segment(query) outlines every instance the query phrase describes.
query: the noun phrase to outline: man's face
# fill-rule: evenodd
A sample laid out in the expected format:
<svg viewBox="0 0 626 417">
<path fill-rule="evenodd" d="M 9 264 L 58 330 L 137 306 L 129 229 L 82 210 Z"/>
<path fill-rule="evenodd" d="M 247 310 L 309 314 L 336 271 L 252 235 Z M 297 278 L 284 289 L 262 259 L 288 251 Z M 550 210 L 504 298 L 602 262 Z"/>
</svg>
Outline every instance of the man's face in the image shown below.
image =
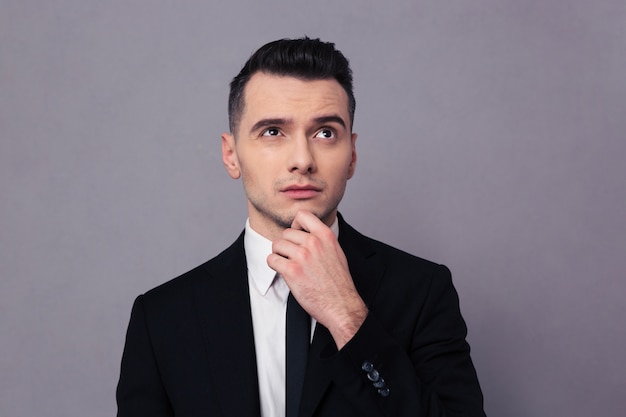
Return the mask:
<svg viewBox="0 0 626 417">
<path fill-rule="evenodd" d="M 272 240 L 278 237 L 283 229 L 290 227 L 296 212 L 301 209 L 309 210 L 329 226 L 335 219 L 338 205 L 344 193 L 347 180 L 352 177 L 356 163 L 355 134 L 351 133 L 347 94 L 336 80 L 332 79 L 306 81 L 287 76 L 276 76 L 259 72 L 252 76 L 245 88 L 244 95 L 245 105 L 235 137 L 231 134 L 222 134 L 222 153 L 224 163 L 230 176 L 236 179 L 241 176 L 247 198 L 250 223 L 254 230 Z"/>
</svg>

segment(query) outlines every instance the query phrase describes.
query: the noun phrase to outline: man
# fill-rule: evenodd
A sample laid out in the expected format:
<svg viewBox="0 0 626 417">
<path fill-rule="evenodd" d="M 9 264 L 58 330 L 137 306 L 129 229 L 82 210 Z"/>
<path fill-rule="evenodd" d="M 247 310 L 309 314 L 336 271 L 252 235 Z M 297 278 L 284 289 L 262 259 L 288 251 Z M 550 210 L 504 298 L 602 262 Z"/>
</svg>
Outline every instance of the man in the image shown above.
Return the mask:
<svg viewBox="0 0 626 417">
<path fill-rule="evenodd" d="M 333 44 L 307 38 L 276 41 L 259 48 L 232 82 L 229 104 L 230 132 L 222 134 L 222 157 L 229 176 L 242 180 L 248 203 L 248 220 L 243 234 L 220 255 L 195 269 L 138 297 L 132 310 L 117 392 L 118 416 L 285 416 L 349 416 L 483 416 L 482 396 L 465 338 L 466 330 L 447 268 L 415 257 L 360 235 L 336 212 L 347 182 L 355 171 L 357 134 L 351 132 L 355 107 L 349 63 Z M 298 351 L 290 341 L 298 331 L 305 334 L 304 350 Z M 304 324 L 294 325 L 293 313 L 304 310 Z M 300 375 L 292 358 L 302 356 Z"/>
</svg>

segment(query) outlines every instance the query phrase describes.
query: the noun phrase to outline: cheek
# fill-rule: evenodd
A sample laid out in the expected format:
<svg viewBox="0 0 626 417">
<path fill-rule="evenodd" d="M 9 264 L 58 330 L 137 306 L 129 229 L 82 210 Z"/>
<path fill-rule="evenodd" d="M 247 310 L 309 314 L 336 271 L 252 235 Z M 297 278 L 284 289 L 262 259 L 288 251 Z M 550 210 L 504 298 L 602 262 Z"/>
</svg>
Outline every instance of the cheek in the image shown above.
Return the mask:
<svg viewBox="0 0 626 417">
<path fill-rule="evenodd" d="M 269 191 L 273 188 L 274 180 L 270 170 L 258 164 L 252 167 L 244 165 L 241 166 L 242 179 L 246 188 L 259 192 L 262 191 Z"/>
<path fill-rule="evenodd" d="M 340 167 L 336 169 L 337 175 L 337 176 L 341 176 L 344 180 L 350 179 L 353 173 L 354 166 L 353 161 L 351 154 L 342 159 Z"/>
</svg>

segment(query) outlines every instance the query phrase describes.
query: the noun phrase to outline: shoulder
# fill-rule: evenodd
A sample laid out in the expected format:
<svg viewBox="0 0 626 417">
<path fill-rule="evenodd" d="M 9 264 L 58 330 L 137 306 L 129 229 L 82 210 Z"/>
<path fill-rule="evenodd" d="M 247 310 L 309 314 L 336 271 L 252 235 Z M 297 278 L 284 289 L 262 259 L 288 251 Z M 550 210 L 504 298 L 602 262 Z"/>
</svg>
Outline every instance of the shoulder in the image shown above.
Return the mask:
<svg viewBox="0 0 626 417">
<path fill-rule="evenodd" d="M 198 266 L 170 280 L 151 289 L 141 296 L 145 302 L 154 303 L 167 302 L 171 302 L 176 299 L 186 299 L 197 290 L 199 286 L 218 284 L 220 279 L 227 273 L 231 274 L 243 265 L 245 266 L 245 255 L 243 249 L 243 232 L 232 245 L 213 258 Z"/>
<path fill-rule="evenodd" d="M 340 218 L 341 220 L 340 242 L 345 246 L 353 247 L 366 258 L 377 257 L 385 264 L 386 269 L 395 267 L 402 269 L 408 269 L 412 271 L 429 271 L 435 273 L 443 273 L 449 275 L 449 271 L 446 266 L 417 256 L 385 243 L 362 234 Z"/>
<path fill-rule="evenodd" d="M 374 250 L 385 271 L 384 276 L 383 283 L 391 286 L 392 291 L 402 290 L 408 293 L 418 293 L 427 294 L 432 292 L 447 291 L 454 290 L 451 273 L 447 266 L 425 259 L 371 238 L 363 237 Z M 386 285 L 382 284 L 381 290 Z"/>
<path fill-rule="evenodd" d="M 431 270 L 429 269 L 438 270 L 445 266 L 430 260 L 425 259 L 407 252 L 403 250 L 377 240 L 364 236 L 363 236 L 376 250 L 379 254 L 389 261 L 404 264 L 410 264 L 422 269 Z"/>
</svg>

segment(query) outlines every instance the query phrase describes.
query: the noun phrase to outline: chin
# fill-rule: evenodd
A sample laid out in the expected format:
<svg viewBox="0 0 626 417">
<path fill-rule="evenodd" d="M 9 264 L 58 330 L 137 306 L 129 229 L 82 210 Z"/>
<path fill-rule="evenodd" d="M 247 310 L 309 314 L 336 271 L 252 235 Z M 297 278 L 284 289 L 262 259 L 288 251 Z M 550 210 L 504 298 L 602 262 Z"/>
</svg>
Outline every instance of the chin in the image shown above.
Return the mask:
<svg viewBox="0 0 626 417">
<path fill-rule="evenodd" d="M 313 214 L 325 224 L 330 226 L 334 220 L 336 213 L 336 209 L 316 209 L 302 208 L 302 210 L 307 210 Z M 295 217 L 295 215 L 291 218 Z"/>
</svg>

